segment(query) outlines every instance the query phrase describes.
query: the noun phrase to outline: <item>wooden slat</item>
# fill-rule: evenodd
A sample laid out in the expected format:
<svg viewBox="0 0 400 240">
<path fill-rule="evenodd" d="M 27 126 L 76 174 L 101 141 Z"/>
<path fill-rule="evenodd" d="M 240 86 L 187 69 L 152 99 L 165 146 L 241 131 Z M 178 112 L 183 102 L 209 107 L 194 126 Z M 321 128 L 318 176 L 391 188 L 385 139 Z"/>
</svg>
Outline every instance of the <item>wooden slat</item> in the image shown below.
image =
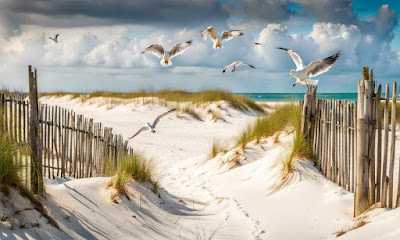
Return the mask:
<svg viewBox="0 0 400 240">
<path fill-rule="evenodd" d="M 389 162 L 390 160 L 389 171 L 389 195 L 388 199 L 389 203 L 388 205 L 391 209 L 394 205 L 393 201 L 394 201 L 393 195 L 394 187 L 394 170 L 395 150 L 395 144 L 396 138 L 395 134 L 396 130 L 396 89 L 397 85 L 395 81 L 393 84 L 392 102 L 391 123 L 391 140 L 390 151 L 390 155 Z"/>
</svg>

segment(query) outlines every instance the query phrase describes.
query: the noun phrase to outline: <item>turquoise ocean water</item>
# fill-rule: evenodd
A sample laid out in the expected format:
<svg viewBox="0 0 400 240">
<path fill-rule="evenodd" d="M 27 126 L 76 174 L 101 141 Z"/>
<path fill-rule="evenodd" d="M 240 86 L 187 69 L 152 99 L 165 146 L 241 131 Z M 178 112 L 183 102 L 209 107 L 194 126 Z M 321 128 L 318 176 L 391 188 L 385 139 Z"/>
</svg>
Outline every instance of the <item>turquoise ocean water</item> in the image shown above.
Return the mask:
<svg viewBox="0 0 400 240">
<path fill-rule="evenodd" d="M 301 99 L 304 99 L 304 93 L 234 93 L 238 95 L 243 95 L 247 97 L 256 101 L 265 101 L 274 102 L 279 101 L 277 102 L 288 101 L 297 101 Z M 316 96 L 319 99 L 326 99 L 347 100 L 353 102 L 357 101 L 357 93 L 317 93 Z"/>
</svg>

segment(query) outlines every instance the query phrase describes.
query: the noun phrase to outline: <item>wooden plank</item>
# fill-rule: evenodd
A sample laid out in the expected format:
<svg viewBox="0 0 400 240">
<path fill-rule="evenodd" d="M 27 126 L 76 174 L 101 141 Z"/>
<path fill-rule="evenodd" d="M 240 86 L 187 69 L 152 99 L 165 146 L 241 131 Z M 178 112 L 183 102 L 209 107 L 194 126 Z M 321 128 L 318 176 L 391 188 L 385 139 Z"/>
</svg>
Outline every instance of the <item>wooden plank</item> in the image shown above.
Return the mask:
<svg viewBox="0 0 400 240">
<path fill-rule="evenodd" d="M 382 92 L 382 86 L 380 83 L 376 96 L 377 100 L 376 109 L 376 114 L 377 142 L 377 147 L 376 154 L 377 152 L 376 165 L 376 202 L 380 202 L 381 196 L 381 181 L 382 161 L 382 120 L 381 103 L 380 98 L 381 100 Z"/>
<path fill-rule="evenodd" d="M 343 122 L 343 127 L 342 131 L 343 139 L 343 152 L 344 150 L 343 159 L 344 166 L 343 169 L 343 178 L 344 186 L 349 192 L 349 163 L 348 144 L 348 122 L 349 118 L 348 117 L 349 111 L 349 107 L 346 100 L 345 102 L 344 100 Z"/>
<path fill-rule="evenodd" d="M 55 140 L 56 141 L 54 133 L 55 133 L 55 126 L 54 126 L 57 121 L 56 120 L 56 115 L 54 106 L 51 106 L 51 112 L 49 124 L 50 126 L 50 136 L 49 140 L 51 147 L 51 152 L 50 150 L 51 156 L 51 163 L 53 168 L 52 168 L 51 172 L 51 176 L 54 180 L 55 176 L 54 167 L 55 167 L 55 163 L 54 159 L 55 159 L 54 153 L 55 149 L 54 151 Z"/>
<path fill-rule="evenodd" d="M 338 139 L 337 137 L 338 146 L 337 150 L 338 158 L 338 184 L 343 187 L 344 185 L 343 170 L 344 172 L 343 165 L 343 141 L 342 143 L 343 137 L 343 102 L 341 101 L 339 101 L 338 108 L 338 121 L 339 125 L 337 128 L 337 133 Z"/>
<path fill-rule="evenodd" d="M 391 139 L 390 152 L 390 156 L 389 161 L 390 159 L 389 172 L 389 195 L 388 199 L 389 203 L 388 205 L 391 209 L 394 206 L 393 201 L 394 181 L 394 169 L 395 149 L 395 142 L 396 138 L 395 134 L 396 126 L 396 90 L 397 84 L 395 81 L 393 84 L 392 102 L 391 123 Z"/>
<path fill-rule="evenodd" d="M 363 213 L 368 207 L 368 178 L 365 178 L 363 172 L 364 168 L 368 168 L 368 163 L 366 159 L 368 155 L 368 151 L 365 146 L 367 146 L 367 142 L 366 137 L 368 133 L 368 123 L 366 119 L 362 118 L 358 118 L 357 129 L 357 139 L 359 139 L 357 147 L 357 168 L 356 191 L 355 195 L 354 216 L 356 217 Z"/>
<path fill-rule="evenodd" d="M 331 161 L 332 165 L 331 180 L 335 182 L 337 182 L 337 161 L 336 150 L 337 146 L 336 137 L 336 126 L 337 122 L 336 120 L 337 102 L 335 101 L 333 101 L 332 109 L 332 113 L 331 122 L 332 122 L 331 127 Z"/>
<path fill-rule="evenodd" d="M 385 176 L 383 184 L 382 194 L 381 203 L 381 207 L 384 208 L 387 206 L 388 187 L 389 183 L 389 177 L 387 176 Z"/>
</svg>

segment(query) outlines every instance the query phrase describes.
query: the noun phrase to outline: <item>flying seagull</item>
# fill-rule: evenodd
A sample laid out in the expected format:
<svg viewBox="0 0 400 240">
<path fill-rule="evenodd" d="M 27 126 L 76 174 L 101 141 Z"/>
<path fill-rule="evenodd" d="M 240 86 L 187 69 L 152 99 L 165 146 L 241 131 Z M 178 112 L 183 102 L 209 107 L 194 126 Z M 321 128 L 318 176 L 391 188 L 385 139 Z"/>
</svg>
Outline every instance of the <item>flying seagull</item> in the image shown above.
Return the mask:
<svg viewBox="0 0 400 240">
<path fill-rule="evenodd" d="M 296 65 L 297 69 L 296 70 L 292 69 L 288 75 L 294 77 L 298 80 L 292 85 L 294 86 L 298 83 L 305 85 L 316 85 L 320 80 L 313 80 L 308 78 L 317 76 L 323 73 L 327 72 L 340 56 L 341 52 L 339 51 L 333 55 L 321 60 L 309 62 L 311 63 L 306 67 L 304 67 L 303 62 L 299 55 L 295 52 L 293 50 L 279 47 L 277 49 L 283 50 L 287 52 L 293 60 Z"/>
<path fill-rule="evenodd" d="M 58 38 L 59 34 L 56 34 L 54 38 L 50 37 L 49 38 L 50 40 L 51 38 L 52 42 L 53 40 L 56 45 L 59 41 Z"/>
<path fill-rule="evenodd" d="M 222 48 L 222 41 L 224 40 L 228 41 L 232 39 L 233 38 L 241 36 L 244 34 L 243 32 L 239 30 L 235 30 L 227 31 L 222 32 L 222 34 L 221 38 L 217 35 L 214 27 L 213 26 L 209 26 L 211 27 L 206 28 L 201 31 L 201 36 L 206 40 L 209 35 L 211 39 L 214 43 L 213 48 L 215 49 Z"/>
<path fill-rule="evenodd" d="M 162 59 L 161 60 L 160 62 L 162 66 L 169 66 L 173 64 L 170 60 L 170 59 L 178 55 L 183 53 L 192 43 L 192 40 L 183 43 L 177 44 L 169 51 L 164 50 L 164 49 L 161 45 L 155 44 L 148 47 L 140 54 L 147 52 L 153 53 L 156 56 Z"/>
<path fill-rule="evenodd" d="M 253 44 L 257 45 L 264 45 L 262 43 L 256 42 L 256 43 Z"/>
<path fill-rule="evenodd" d="M 231 66 L 233 67 L 232 72 L 234 72 L 237 66 L 242 65 L 240 64 L 246 65 L 252 68 L 256 68 L 255 67 L 251 65 L 241 61 L 236 61 L 232 63 L 227 65 L 223 70 L 223 72 L 224 74 L 228 67 L 229 68 Z"/>
<path fill-rule="evenodd" d="M 150 124 L 149 122 L 144 126 L 137 132 L 131 137 L 127 139 L 132 139 L 134 137 L 138 135 L 142 132 L 148 130 L 152 130 L 150 131 L 154 134 L 156 132 L 155 129 L 156 125 L 158 124 L 161 119 L 170 113 L 176 110 L 177 109 L 172 109 L 160 115 L 154 120 L 153 124 Z"/>
</svg>

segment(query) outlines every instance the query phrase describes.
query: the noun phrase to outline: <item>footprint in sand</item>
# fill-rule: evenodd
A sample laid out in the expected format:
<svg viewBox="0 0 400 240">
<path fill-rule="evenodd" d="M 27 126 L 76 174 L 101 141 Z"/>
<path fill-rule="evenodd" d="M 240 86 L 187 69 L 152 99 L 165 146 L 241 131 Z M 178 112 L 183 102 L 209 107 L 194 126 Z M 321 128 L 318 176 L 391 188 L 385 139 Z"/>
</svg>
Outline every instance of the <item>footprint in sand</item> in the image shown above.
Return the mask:
<svg viewBox="0 0 400 240">
<path fill-rule="evenodd" d="M 256 239 L 261 239 L 261 235 L 265 233 L 266 233 L 266 231 L 262 229 L 259 229 L 260 223 L 260 221 L 251 217 L 250 216 L 248 212 L 244 210 L 241 204 L 235 199 L 232 200 L 235 202 L 236 206 L 239 210 L 245 217 L 249 219 L 252 224 L 253 228 L 253 231 L 251 231 L 251 235 Z"/>
</svg>

